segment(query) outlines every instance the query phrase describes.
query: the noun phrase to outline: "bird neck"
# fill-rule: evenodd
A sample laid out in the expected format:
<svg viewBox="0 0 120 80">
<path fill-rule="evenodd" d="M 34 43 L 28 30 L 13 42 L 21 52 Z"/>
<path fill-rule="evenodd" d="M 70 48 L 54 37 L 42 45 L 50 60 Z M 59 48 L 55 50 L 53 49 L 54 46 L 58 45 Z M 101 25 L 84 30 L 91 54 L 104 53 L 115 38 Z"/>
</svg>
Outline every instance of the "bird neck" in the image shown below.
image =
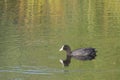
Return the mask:
<svg viewBox="0 0 120 80">
<path fill-rule="evenodd" d="M 66 61 L 71 61 L 71 57 L 72 56 L 68 55 L 67 54 Z"/>
<path fill-rule="evenodd" d="M 66 49 L 66 52 L 68 55 L 72 53 L 71 50 L 72 49 L 68 49 L 67 51 Z"/>
<path fill-rule="evenodd" d="M 64 65 L 65 66 L 69 66 L 69 65 L 71 61 L 71 56 L 69 55 L 67 55 L 66 59 L 63 61 Z"/>
</svg>

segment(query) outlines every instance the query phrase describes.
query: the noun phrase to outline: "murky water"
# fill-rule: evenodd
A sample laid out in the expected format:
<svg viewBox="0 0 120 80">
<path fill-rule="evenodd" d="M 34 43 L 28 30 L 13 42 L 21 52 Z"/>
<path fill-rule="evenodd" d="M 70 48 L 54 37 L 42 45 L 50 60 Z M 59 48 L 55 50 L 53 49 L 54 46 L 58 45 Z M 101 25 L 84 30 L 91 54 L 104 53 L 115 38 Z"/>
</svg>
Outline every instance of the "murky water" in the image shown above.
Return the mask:
<svg viewBox="0 0 120 80">
<path fill-rule="evenodd" d="M 119 0 L 62 0 L 27 0 L 23 1 L 19 0 L 15 1 L 5 0 L 1 0 L 0 3 L 0 79 L 3 80 L 60 80 L 119 80 L 120 70 L 120 61 L 119 57 L 120 47 L 120 9 Z M 64 67 L 59 63 L 59 59 L 65 59 L 65 52 L 59 52 L 59 48 L 64 44 L 69 44 L 73 50 L 77 48 L 86 47 L 94 47 L 98 50 L 96 59 L 92 61 L 80 61 L 73 59 L 69 67 Z"/>
</svg>

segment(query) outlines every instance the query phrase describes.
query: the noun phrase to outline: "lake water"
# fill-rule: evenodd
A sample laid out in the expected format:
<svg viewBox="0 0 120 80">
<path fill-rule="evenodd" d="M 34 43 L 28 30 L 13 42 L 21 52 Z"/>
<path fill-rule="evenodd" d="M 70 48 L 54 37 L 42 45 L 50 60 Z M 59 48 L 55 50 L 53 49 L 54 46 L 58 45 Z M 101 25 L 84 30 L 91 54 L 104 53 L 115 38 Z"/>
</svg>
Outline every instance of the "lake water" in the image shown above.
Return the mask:
<svg viewBox="0 0 120 80">
<path fill-rule="evenodd" d="M 0 79 L 3 80 L 119 80 L 120 78 L 120 22 L 120 0 L 11 0 L 13 1 L 7 0 L 1 0 L 0 3 Z M 69 44 L 73 50 L 79 48 L 92 47 L 96 48 L 97 52 L 97 56 L 95 60 L 89 61 L 80 61 L 73 59 L 69 67 L 64 67 L 59 63 L 59 59 L 65 59 L 66 56 L 64 51 L 59 53 L 59 50 L 63 44 Z"/>
</svg>

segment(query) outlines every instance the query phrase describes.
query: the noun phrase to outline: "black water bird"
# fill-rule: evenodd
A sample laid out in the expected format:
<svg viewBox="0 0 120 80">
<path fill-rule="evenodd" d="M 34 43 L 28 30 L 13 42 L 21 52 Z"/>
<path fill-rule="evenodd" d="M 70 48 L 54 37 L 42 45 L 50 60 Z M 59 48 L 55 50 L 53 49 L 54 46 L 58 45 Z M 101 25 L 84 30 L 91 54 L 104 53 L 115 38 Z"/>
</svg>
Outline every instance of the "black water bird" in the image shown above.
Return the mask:
<svg viewBox="0 0 120 80">
<path fill-rule="evenodd" d="M 62 51 L 62 50 L 66 51 L 66 59 L 64 60 L 60 59 L 60 62 L 65 66 L 69 66 L 69 65 L 71 62 L 71 58 L 75 58 L 76 59 L 85 61 L 86 60 L 90 60 L 95 59 L 96 55 L 96 51 L 95 48 L 80 48 L 73 51 L 71 51 L 71 49 L 69 45 L 63 45 L 61 49 L 58 51 Z"/>
</svg>

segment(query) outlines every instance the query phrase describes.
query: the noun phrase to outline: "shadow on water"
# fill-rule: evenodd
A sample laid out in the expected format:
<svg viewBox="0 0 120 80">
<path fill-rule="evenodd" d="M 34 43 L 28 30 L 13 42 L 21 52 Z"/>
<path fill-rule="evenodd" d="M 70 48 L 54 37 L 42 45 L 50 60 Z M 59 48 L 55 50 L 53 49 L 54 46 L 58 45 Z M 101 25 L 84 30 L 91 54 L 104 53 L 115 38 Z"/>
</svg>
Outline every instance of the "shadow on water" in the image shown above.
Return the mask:
<svg viewBox="0 0 120 80">
<path fill-rule="evenodd" d="M 4 73 L 2 72 L 7 73 L 15 73 L 26 74 L 30 74 L 34 75 L 35 74 L 46 75 L 50 75 L 58 73 L 58 74 L 67 73 L 87 73 L 91 72 L 94 73 L 98 73 L 102 74 L 103 73 L 116 72 L 120 72 L 120 70 L 118 69 L 105 69 L 107 70 L 103 69 L 98 69 L 100 70 L 95 69 L 91 69 L 81 70 L 83 69 L 70 70 L 65 68 L 59 69 L 52 68 L 41 66 L 38 67 L 34 66 L 21 66 L 23 67 L 18 66 L 14 67 L 7 66 L 3 67 L 0 67 L 0 73 Z"/>
</svg>

